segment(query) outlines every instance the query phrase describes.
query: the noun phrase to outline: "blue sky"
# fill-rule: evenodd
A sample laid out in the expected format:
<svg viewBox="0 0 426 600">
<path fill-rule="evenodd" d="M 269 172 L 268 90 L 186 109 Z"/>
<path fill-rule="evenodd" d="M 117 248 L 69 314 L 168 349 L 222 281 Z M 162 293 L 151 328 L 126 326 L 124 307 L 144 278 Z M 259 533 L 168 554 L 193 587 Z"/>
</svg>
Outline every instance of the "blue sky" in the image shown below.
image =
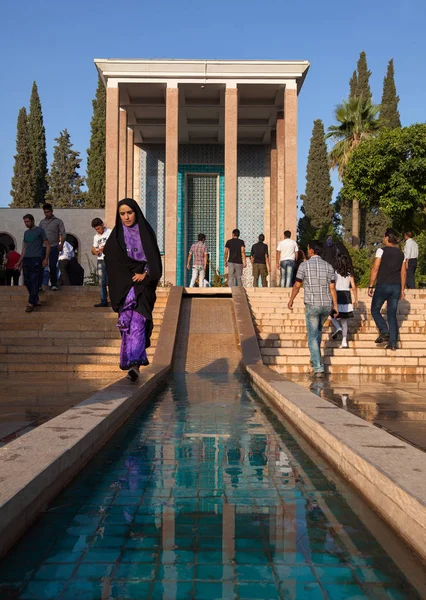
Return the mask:
<svg viewBox="0 0 426 600">
<path fill-rule="evenodd" d="M 252 0 L 220 0 L 205 2 L 190 0 L 154 2 L 147 0 L 119 2 L 93 0 L 66 2 L 55 0 L 6 0 L 2 5 L 0 28 L 0 50 L 3 61 L 0 102 L 1 137 L 0 158 L 0 206 L 7 206 L 11 199 L 9 195 L 15 149 L 16 121 L 19 108 L 28 105 L 33 79 L 37 81 L 43 108 L 50 165 L 54 138 L 66 127 L 76 148 L 85 160 L 90 135 L 91 103 L 98 82 L 93 58 L 189 58 L 310 60 L 311 67 L 299 98 L 299 194 L 304 192 L 306 161 L 314 118 L 321 118 L 327 126 L 333 122 L 333 108 L 348 94 L 348 82 L 361 50 L 365 50 L 372 76 L 370 81 L 375 102 L 380 102 L 383 78 L 389 58 L 395 58 L 396 82 L 403 125 L 426 121 L 426 47 L 424 35 L 426 4 L 425 0 L 384 0 L 337 3 L 318 0 L 286 0 L 263 2 Z"/>
</svg>

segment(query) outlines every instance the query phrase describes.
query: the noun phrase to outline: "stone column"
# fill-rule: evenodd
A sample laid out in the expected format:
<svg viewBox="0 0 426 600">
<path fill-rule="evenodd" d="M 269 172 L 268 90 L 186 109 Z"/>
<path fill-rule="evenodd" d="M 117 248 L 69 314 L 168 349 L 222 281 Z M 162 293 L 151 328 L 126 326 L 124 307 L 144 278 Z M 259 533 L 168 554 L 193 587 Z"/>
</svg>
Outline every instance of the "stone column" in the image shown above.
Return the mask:
<svg viewBox="0 0 426 600">
<path fill-rule="evenodd" d="M 284 227 L 292 232 L 292 238 L 295 239 L 297 234 L 297 130 L 298 108 L 297 85 L 296 80 L 286 84 L 284 99 L 284 128 L 285 150 L 284 182 L 285 188 L 284 194 L 285 198 Z"/>
<path fill-rule="evenodd" d="M 119 164 L 118 160 L 119 140 L 119 91 L 118 84 L 113 81 L 109 81 L 106 93 L 106 154 L 105 158 L 106 162 L 105 209 L 105 217 L 106 225 L 110 228 L 114 227 L 115 223 L 115 217 L 118 199 L 118 182 Z"/>
<path fill-rule="evenodd" d="M 277 212 L 276 216 L 277 222 L 277 241 L 283 239 L 285 206 L 285 139 L 284 118 L 283 113 L 278 113 L 276 133 L 276 147 L 277 167 L 276 202 Z"/>
<path fill-rule="evenodd" d="M 119 201 L 127 196 L 126 187 L 127 189 L 127 111 L 120 108 L 119 111 L 119 178 L 118 195 Z"/>
<path fill-rule="evenodd" d="M 126 195 L 128 197 L 133 198 L 133 191 L 134 169 L 134 133 L 133 129 L 127 127 L 127 172 Z"/>
<path fill-rule="evenodd" d="M 140 162 L 140 146 L 137 144 L 133 146 L 133 151 L 134 155 L 133 160 L 133 196 L 136 201 L 140 204 L 141 200 L 141 183 L 140 179 L 141 175 Z"/>
<path fill-rule="evenodd" d="M 225 97 L 225 120 L 224 153 L 225 197 L 225 239 L 231 238 L 231 231 L 237 227 L 237 145 L 238 123 L 238 90 L 235 84 L 226 84 Z M 224 250 L 220 249 L 221 253 Z"/>
<path fill-rule="evenodd" d="M 166 130 L 165 173 L 165 271 L 164 277 L 166 281 L 176 285 L 176 266 L 177 244 L 177 203 L 178 181 L 178 119 L 179 91 L 177 85 L 168 83 L 166 91 Z"/>
<path fill-rule="evenodd" d="M 270 161 L 270 203 L 271 207 L 270 212 L 270 227 L 271 231 L 270 244 L 270 260 L 271 264 L 270 285 L 272 287 L 276 287 L 278 275 L 277 273 L 276 250 L 278 241 L 277 238 L 277 158 L 276 133 L 273 131 L 271 138 Z"/>
</svg>

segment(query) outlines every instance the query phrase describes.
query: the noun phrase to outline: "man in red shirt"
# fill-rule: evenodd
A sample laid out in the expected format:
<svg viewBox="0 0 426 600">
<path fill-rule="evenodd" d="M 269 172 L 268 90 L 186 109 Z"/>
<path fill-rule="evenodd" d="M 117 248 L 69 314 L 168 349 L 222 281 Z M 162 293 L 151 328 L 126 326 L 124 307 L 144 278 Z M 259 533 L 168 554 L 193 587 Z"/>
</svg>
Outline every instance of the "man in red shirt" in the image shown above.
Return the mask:
<svg viewBox="0 0 426 600">
<path fill-rule="evenodd" d="M 21 256 L 18 252 L 15 251 L 15 243 L 10 243 L 9 247 L 9 251 L 6 256 L 7 259 L 6 264 L 6 282 L 7 286 L 11 286 L 13 281 L 13 286 L 18 286 L 19 284 L 20 270 L 16 268 L 17 263 L 18 263 Z"/>
</svg>

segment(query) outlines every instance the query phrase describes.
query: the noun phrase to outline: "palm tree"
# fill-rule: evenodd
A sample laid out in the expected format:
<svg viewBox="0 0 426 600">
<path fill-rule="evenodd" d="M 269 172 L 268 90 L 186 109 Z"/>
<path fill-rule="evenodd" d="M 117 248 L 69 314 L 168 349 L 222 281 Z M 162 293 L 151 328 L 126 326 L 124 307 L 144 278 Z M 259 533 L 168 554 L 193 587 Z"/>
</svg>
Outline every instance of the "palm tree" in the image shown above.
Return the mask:
<svg viewBox="0 0 426 600">
<path fill-rule="evenodd" d="M 353 151 L 361 142 L 374 136 L 379 128 L 379 124 L 377 116 L 381 106 L 371 104 L 370 100 L 364 100 L 360 98 L 350 98 L 337 106 L 335 112 L 335 117 L 338 123 L 329 127 L 326 137 L 336 142 L 329 154 L 329 159 L 331 168 L 337 168 L 340 181 L 344 176 L 348 162 Z M 360 212 L 358 199 L 353 198 L 352 205 L 352 246 L 359 248 Z"/>
</svg>

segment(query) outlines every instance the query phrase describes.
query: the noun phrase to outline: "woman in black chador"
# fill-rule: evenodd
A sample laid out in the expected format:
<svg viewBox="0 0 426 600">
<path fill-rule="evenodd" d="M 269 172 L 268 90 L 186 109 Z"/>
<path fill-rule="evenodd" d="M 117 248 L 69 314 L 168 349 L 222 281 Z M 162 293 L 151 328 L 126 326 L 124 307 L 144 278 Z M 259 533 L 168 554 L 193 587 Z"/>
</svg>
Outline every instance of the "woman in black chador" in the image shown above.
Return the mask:
<svg viewBox="0 0 426 600">
<path fill-rule="evenodd" d="M 128 378 L 132 381 L 137 381 L 139 374 L 139 367 L 149 365 L 146 350 L 150 345 L 150 338 L 153 326 L 152 314 L 156 298 L 156 288 L 162 274 L 162 262 L 154 231 L 145 218 L 139 206 L 135 200 L 127 198 L 118 203 L 115 226 L 105 245 L 104 252 L 107 270 L 110 300 L 113 310 L 119 313 L 118 324 L 122 338 L 120 354 L 120 368 L 128 371 Z"/>
</svg>

